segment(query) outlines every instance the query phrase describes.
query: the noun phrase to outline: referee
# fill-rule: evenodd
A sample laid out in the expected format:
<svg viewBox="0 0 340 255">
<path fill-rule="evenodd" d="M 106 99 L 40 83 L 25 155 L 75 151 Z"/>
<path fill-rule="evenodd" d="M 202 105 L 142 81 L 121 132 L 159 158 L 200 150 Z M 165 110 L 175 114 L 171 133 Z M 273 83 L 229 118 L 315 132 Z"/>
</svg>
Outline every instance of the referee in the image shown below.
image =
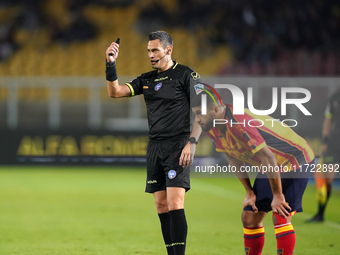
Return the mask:
<svg viewBox="0 0 340 255">
<path fill-rule="evenodd" d="M 147 149 L 147 169 L 146 192 L 153 194 L 160 221 L 163 237 L 168 254 L 181 255 L 185 254 L 187 231 L 187 223 L 184 210 L 184 202 L 185 192 L 190 189 L 190 170 L 189 166 L 192 162 L 197 142 L 201 132 L 200 126 L 195 123 L 190 134 L 190 87 L 200 82 L 200 76 L 190 68 L 172 60 L 173 42 L 171 36 L 163 31 L 157 31 L 149 34 L 147 50 L 151 65 L 154 70 L 143 74 L 130 82 L 119 86 L 116 68 L 116 62 L 120 45 L 114 42 L 106 49 L 106 76 L 108 93 L 111 98 L 130 97 L 143 94 L 146 105 L 149 128 L 149 141 Z"/>
<path fill-rule="evenodd" d="M 322 132 L 322 144 L 320 150 L 320 154 L 321 156 L 319 164 L 321 170 L 320 172 L 316 171 L 314 173 L 317 191 L 318 210 L 315 216 L 306 222 L 323 222 L 326 206 L 330 198 L 332 189 L 332 183 L 335 177 L 336 172 L 339 168 L 340 160 L 340 146 L 339 142 L 340 134 L 340 90 L 339 90 L 333 94 L 328 101 L 324 117 Z"/>
</svg>

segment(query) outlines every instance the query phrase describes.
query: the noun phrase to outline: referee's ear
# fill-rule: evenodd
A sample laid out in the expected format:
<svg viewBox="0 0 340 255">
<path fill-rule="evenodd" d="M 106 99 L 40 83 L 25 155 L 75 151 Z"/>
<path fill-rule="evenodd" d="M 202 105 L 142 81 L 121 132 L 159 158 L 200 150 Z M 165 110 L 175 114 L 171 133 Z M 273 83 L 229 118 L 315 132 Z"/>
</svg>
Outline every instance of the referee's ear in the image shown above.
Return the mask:
<svg viewBox="0 0 340 255">
<path fill-rule="evenodd" d="M 171 55 L 172 51 L 172 46 L 170 45 L 166 47 L 166 54 Z"/>
</svg>

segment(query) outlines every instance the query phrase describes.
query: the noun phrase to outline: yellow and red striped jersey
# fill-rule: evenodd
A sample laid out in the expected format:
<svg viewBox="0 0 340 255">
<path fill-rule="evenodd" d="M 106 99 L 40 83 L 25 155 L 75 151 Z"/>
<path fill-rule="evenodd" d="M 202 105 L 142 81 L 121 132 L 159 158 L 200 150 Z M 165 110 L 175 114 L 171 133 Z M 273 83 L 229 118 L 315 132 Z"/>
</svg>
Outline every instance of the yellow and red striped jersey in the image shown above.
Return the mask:
<svg viewBox="0 0 340 255">
<path fill-rule="evenodd" d="M 245 108 L 245 113 L 242 115 L 234 115 L 232 111 L 232 106 L 226 103 L 226 111 L 225 115 L 226 121 L 226 130 L 223 135 L 218 128 L 214 127 L 206 134 L 215 142 L 217 152 L 226 152 L 233 157 L 250 165 L 261 166 L 261 160 L 255 153 L 267 145 L 274 154 L 277 162 L 279 166 L 284 166 L 291 170 L 298 169 L 301 165 L 310 163 L 315 158 L 314 153 L 310 145 L 301 137 L 288 126 L 280 121 L 276 120 L 269 116 L 263 116 L 255 115 Z"/>
</svg>

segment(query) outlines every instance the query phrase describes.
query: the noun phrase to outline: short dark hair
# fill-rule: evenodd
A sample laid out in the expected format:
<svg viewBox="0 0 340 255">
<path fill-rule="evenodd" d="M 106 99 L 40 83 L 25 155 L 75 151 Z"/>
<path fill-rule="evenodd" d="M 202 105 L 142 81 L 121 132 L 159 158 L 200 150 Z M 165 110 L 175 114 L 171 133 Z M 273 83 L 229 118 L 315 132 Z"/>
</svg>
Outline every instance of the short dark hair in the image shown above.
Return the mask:
<svg viewBox="0 0 340 255">
<path fill-rule="evenodd" d="M 149 41 L 150 41 L 154 40 L 159 39 L 161 44 L 162 44 L 163 48 L 166 48 L 168 46 L 173 46 L 173 42 L 172 38 L 167 32 L 163 31 L 154 31 L 156 32 L 151 32 L 148 37 Z"/>
<path fill-rule="evenodd" d="M 206 92 L 205 91 L 200 93 L 200 94 L 194 96 L 191 102 L 191 108 L 201 106 L 202 96 L 203 95 L 205 94 L 206 95 L 207 103 L 208 108 L 215 106 L 215 101 L 219 107 L 219 105 L 221 105 L 218 98 L 215 94 L 215 93 L 208 89 L 206 90 L 209 91 L 210 95 Z M 213 97 L 213 98 L 210 96 L 211 94 Z"/>
</svg>

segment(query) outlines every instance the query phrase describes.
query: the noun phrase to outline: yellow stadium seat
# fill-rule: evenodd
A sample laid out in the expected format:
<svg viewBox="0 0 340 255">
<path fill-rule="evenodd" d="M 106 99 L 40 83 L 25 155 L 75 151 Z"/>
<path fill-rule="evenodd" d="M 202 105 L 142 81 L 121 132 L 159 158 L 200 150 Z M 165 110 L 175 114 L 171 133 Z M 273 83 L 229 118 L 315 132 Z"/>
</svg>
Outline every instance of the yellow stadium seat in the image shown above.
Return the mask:
<svg viewBox="0 0 340 255">
<path fill-rule="evenodd" d="M 62 45 L 58 42 L 51 41 L 47 26 L 32 34 L 24 30 L 19 30 L 16 36 L 16 40 L 22 47 L 14 53 L 9 61 L 0 64 L 0 75 L 21 76 L 104 76 L 105 51 L 108 46 L 119 37 L 121 38 L 120 51 L 117 67 L 120 76 L 136 76 L 151 69 L 147 54 L 147 36 L 139 34 L 135 27 L 139 12 L 143 7 L 154 0 L 139 2 L 129 7 L 117 8 L 111 8 L 87 5 L 84 9 L 84 15 L 98 27 L 98 34 L 96 38 L 88 42 L 72 42 L 68 45 Z M 211 49 L 211 54 L 199 56 L 200 39 L 205 37 L 209 31 L 201 30 L 196 34 L 191 33 L 184 29 L 174 29 L 162 28 L 170 33 L 174 40 L 174 47 L 173 56 L 179 63 L 188 65 L 203 75 L 216 73 L 222 64 L 231 59 L 230 51 L 227 46 Z M 68 6 L 68 0 L 50 0 L 43 3 L 44 10 L 46 14 L 58 20 L 62 28 L 70 24 L 70 16 L 66 15 Z M 160 0 L 161 4 L 171 11 L 177 6 L 175 1 Z M 22 65 L 22 56 L 25 56 L 25 66 Z"/>
</svg>

